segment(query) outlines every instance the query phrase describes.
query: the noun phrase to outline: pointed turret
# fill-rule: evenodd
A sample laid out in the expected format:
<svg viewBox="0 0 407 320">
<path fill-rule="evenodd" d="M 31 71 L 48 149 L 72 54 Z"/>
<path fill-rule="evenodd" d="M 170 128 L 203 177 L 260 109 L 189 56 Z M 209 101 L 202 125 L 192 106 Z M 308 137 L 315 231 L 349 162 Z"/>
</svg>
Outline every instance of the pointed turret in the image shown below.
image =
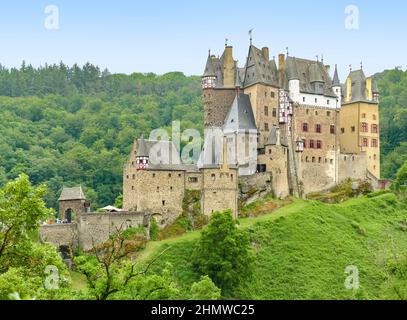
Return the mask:
<svg viewBox="0 0 407 320">
<path fill-rule="evenodd" d="M 137 157 L 148 157 L 149 155 L 146 144 L 144 137 L 143 135 L 139 140 L 138 148 L 137 153 Z"/>
<path fill-rule="evenodd" d="M 202 88 L 204 89 L 208 89 L 215 88 L 216 86 L 216 74 L 214 66 L 212 61 L 212 57 L 209 50 L 209 52 L 208 57 L 205 69 L 204 74 L 202 77 Z"/>
<path fill-rule="evenodd" d="M 340 81 L 337 68 L 337 65 L 335 65 L 335 69 L 332 85 L 332 87 L 340 87 Z"/>
<path fill-rule="evenodd" d="M 333 90 L 337 97 L 337 108 L 340 108 L 342 103 L 342 88 L 339 77 L 338 72 L 337 65 L 335 65 L 335 70 L 333 79 L 332 84 L 332 90 Z"/>
<path fill-rule="evenodd" d="M 137 170 L 144 170 L 148 169 L 149 163 L 149 152 L 145 141 L 143 135 L 138 141 L 138 148 L 136 156 L 136 166 Z"/>
<path fill-rule="evenodd" d="M 203 77 L 216 76 L 215 70 L 213 66 L 212 60 L 210 52 L 209 52 L 207 61 Z"/>
</svg>

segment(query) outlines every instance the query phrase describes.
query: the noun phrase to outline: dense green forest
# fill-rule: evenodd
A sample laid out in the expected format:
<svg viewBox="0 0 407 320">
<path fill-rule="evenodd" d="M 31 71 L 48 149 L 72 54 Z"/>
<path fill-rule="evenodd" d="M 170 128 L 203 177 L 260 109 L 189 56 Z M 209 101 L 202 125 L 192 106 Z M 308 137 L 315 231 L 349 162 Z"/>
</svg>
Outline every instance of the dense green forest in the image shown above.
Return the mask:
<svg viewBox="0 0 407 320">
<path fill-rule="evenodd" d="M 170 129 L 172 120 L 181 120 L 181 129 L 194 128 L 203 131 L 203 104 L 200 87 L 200 77 L 188 77 L 176 72 L 162 75 L 134 73 L 130 75 L 112 74 L 89 63 L 84 66 L 48 65 L 37 69 L 23 63 L 20 69 L 10 69 L 0 66 L 0 187 L 8 180 L 16 178 L 22 172 L 26 173 L 35 185 L 46 183 L 48 188 L 45 198 L 48 206 L 56 207 L 58 194 L 63 186 L 82 185 L 95 208 L 114 203 L 114 199 L 122 192 L 122 168 L 135 138 L 154 129 L 162 127 Z M 383 177 L 394 178 L 397 170 L 407 158 L 407 72 L 395 68 L 376 75 L 381 92 L 381 118 Z"/>
<path fill-rule="evenodd" d="M 115 198 L 122 192 L 122 169 L 135 138 L 157 128 L 167 128 L 170 133 L 172 119 L 181 121 L 181 129 L 192 128 L 203 130 L 203 105 L 201 95 L 199 77 L 187 77 L 180 73 L 170 73 L 160 76 L 153 74 L 112 75 L 107 71 L 102 72 L 95 66 L 88 64 L 81 68 L 75 65 L 71 69 L 63 64 L 48 66 L 38 69 L 23 65 L 19 70 L 0 68 L 0 185 L 24 172 L 29 175 L 33 184 L 47 183 L 48 189 L 45 199 L 48 205 L 55 208 L 62 186 L 82 185 L 88 198 L 91 199 L 95 208 L 114 203 Z"/>
</svg>

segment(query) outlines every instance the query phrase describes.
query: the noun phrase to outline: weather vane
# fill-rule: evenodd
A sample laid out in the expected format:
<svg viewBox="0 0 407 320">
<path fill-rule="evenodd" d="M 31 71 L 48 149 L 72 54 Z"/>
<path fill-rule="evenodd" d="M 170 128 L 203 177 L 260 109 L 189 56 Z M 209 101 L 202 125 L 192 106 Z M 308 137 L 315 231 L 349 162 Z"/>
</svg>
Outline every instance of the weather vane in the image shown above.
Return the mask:
<svg viewBox="0 0 407 320">
<path fill-rule="evenodd" d="M 225 40 L 225 47 L 229 46 L 228 45 L 228 43 L 229 39 L 227 37 Z"/>
<path fill-rule="evenodd" d="M 289 55 L 289 47 L 286 47 L 286 54 L 288 58 Z"/>
<path fill-rule="evenodd" d="M 252 45 L 252 40 L 253 40 L 252 36 L 253 32 L 254 29 L 250 29 L 249 32 L 250 41 L 250 45 Z"/>
</svg>

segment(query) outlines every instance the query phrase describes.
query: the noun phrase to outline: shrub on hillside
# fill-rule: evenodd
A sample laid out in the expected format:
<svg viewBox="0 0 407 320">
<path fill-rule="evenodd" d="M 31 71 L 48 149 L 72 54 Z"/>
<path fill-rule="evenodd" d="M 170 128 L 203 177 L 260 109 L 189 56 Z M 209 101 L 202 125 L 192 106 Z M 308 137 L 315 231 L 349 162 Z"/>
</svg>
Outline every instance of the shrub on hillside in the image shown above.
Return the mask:
<svg viewBox="0 0 407 320">
<path fill-rule="evenodd" d="M 224 296 L 230 295 L 239 283 L 251 275 L 252 254 L 250 250 L 250 244 L 248 235 L 237 227 L 237 221 L 233 218 L 230 210 L 220 213 L 214 213 L 207 228 L 203 230 L 200 240 L 197 244 L 192 256 L 192 261 L 194 269 L 202 275 L 208 275 L 221 290 Z"/>
</svg>

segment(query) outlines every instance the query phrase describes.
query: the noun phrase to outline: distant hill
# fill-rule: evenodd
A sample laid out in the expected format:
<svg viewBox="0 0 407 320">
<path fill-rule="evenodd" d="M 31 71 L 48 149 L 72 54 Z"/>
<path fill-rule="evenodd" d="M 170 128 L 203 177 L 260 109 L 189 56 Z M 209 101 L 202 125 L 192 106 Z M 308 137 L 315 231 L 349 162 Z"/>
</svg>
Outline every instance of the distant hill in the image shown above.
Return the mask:
<svg viewBox="0 0 407 320">
<path fill-rule="evenodd" d="M 370 198 L 366 197 L 352 200 L 339 204 L 324 204 L 319 202 L 299 200 L 270 214 L 256 218 L 241 219 L 241 229 L 249 234 L 255 255 L 253 278 L 242 284 L 231 298 L 236 299 L 264 299 L 268 300 L 293 299 L 407 299 L 407 274 L 403 271 L 407 266 L 407 203 L 400 203 L 394 194 L 386 194 Z M 156 256 L 166 248 L 171 247 L 166 253 L 153 267 L 153 271 L 158 273 L 162 271 L 167 263 L 171 263 L 178 284 L 186 289 L 200 277 L 192 269 L 190 256 L 200 232 L 194 232 L 178 238 L 149 243 L 146 252 L 141 256 L 147 260 Z M 344 272 L 348 266 L 358 267 L 360 290 L 348 290 L 345 286 L 345 280 L 350 274 Z"/>
</svg>

